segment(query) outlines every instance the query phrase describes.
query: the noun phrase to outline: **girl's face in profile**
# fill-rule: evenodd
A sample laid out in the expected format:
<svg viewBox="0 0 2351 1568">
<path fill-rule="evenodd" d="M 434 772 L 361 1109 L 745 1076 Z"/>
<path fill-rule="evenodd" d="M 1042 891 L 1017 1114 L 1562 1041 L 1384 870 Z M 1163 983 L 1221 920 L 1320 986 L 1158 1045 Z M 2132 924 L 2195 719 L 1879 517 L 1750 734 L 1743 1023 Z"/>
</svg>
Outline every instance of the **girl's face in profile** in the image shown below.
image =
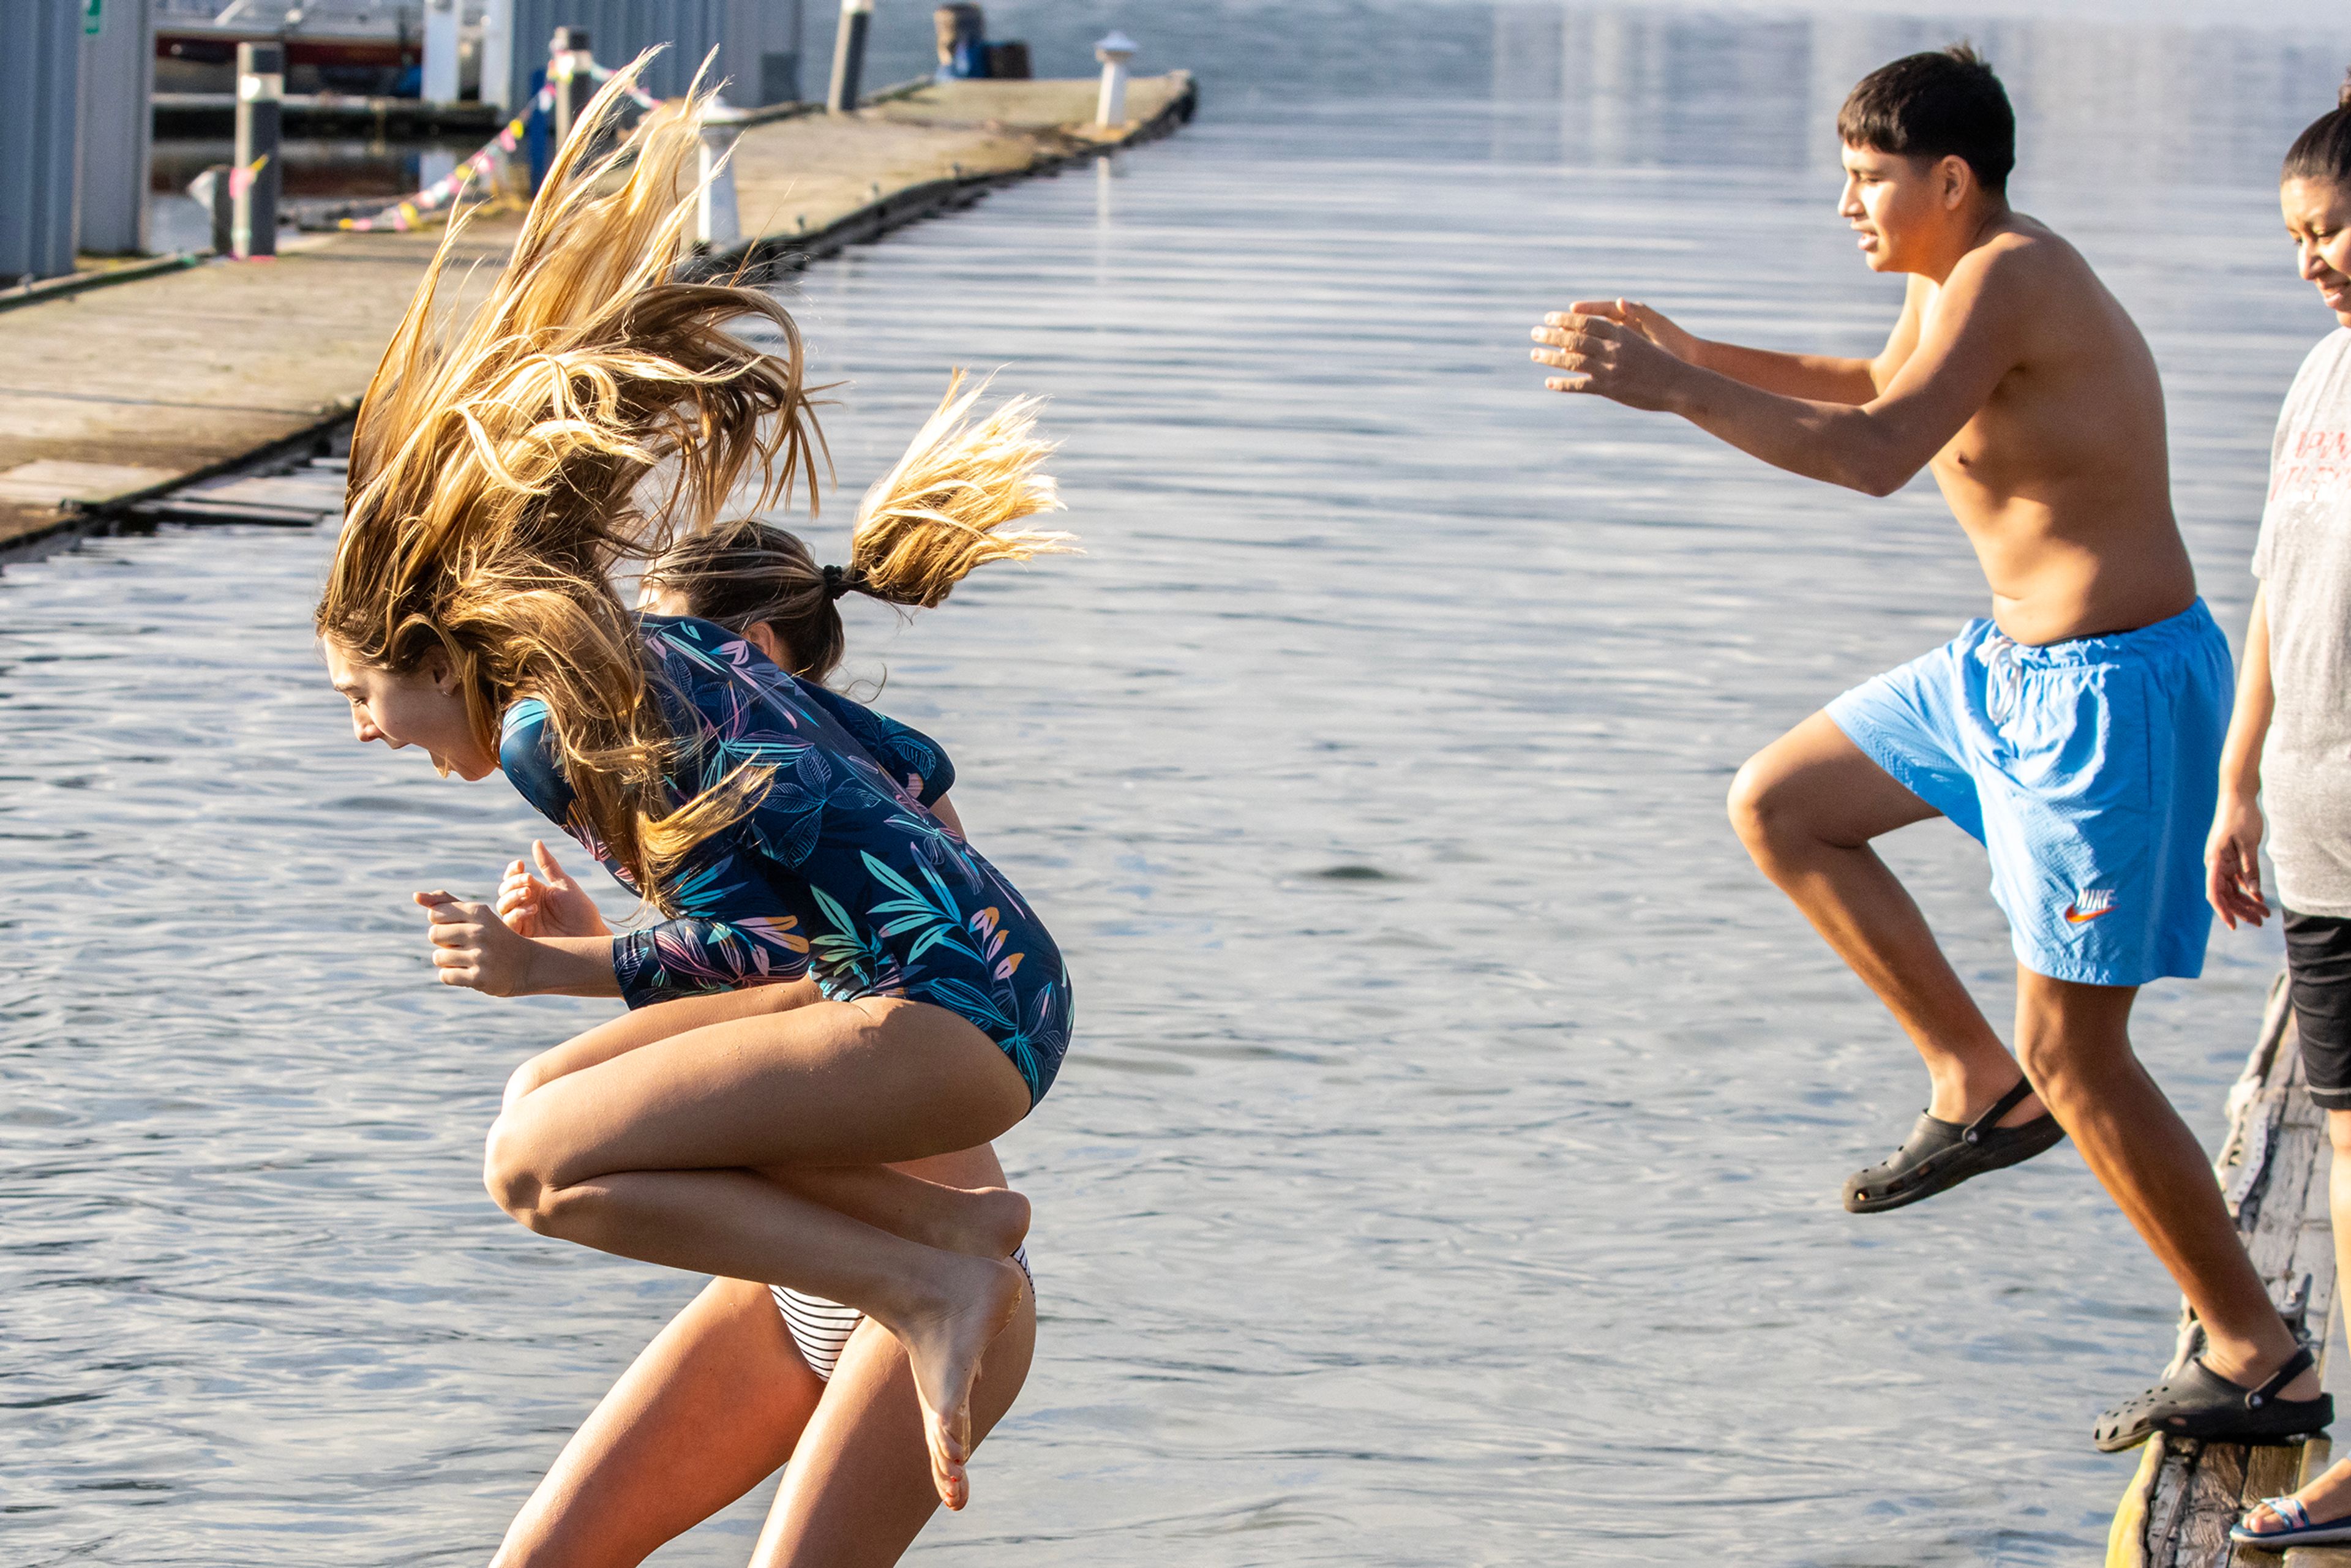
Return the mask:
<svg viewBox="0 0 2351 1568">
<path fill-rule="evenodd" d="M 363 744 L 380 739 L 395 750 L 413 746 L 425 749 L 437 770 L 476 781 L 497 768 L 497 759 L 481 746 L 469 723 L 465 704 L 446 661 L 435 655 L 413 672 L 402 675 L 359 660 L 329 636 L 321 640 L 330 683 L 350 701 L 355 737 Z"/>
<path fill-rule="evenodd" d="M 2300 178 L 2285 180 L 2281 186 L 2282 211 L 2288 233 L 2295 242 L 2300 276 L 2316 286 L 2325 302 L 2344 327 L 2351 327 L 2351 187 L 2330 181 Z"/>
</svg>

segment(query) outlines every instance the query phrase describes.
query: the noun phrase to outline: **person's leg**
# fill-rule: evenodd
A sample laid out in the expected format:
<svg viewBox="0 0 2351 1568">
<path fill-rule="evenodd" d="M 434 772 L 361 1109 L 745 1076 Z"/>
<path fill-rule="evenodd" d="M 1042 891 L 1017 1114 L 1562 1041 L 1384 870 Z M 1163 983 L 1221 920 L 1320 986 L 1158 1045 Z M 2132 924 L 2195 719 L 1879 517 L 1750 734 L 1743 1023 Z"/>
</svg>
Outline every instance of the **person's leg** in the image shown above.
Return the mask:
<svg viewBox="0 0 2351 1568">
<path fill-rule="evenodd" d="M 2294 1353 L 2297 1344 L 2249 1260 L 2201 1147 L 2131 1050 L 2126 1030 L 2135 988 L 2095 986 L 2055 979 L 2019 967 L 2016 1035 L 2019 1056 L 2034 1086 L 2104 1187 L 2179 1286 L 2203 1325 L 2208 1343 L 2201 1359 L 2213 1374 L 2248 1387 L 2262 1383 Z M 2281 1393 L 2288 1399 L 2315 1398 L 2320 1388 L 2315 1372 L 2306 1372 Z"/>
<path fill-rule="evenodd" d="M 964 1186 L 932 1173 L 902 1172 L 884 1166 L 803 1170 L 772 1169 L 762 1173 L 817 1201 L 908 1239 L 980 1256 L 1008 1257 L 1025 1237 L 1030 1211 L 1026 1197 L 1001 1188 L 1001 1177 Z M 822 1000 L 814 983 L 806 979 L 656 1004 L 618 1016 L 528 1060 L 510 1076 L 503 1100 L 506 1108 L 548 1082 L 653 1042 L 713 1024 L 784 1013 Z"/>
<path fill-rule="evenodd" d="M 766 1285 L 716 1279 L 646 1347 L 576 1433 L 511 1524 L 491 1568 L 632 1568 L 664 1543 L 748 1492 L 792 1455 L 826 1388 L 791 1345 Z M 930 1501 L 921 1476 L 919 1418 L 908 1392 L 905 1417 L 915 1425 L 916 1469 L 904 1481 Z"/>
<path fill-rule="evenodd" d="M 988 1258 L 1007 1258 L 1021 1244 L 1029 1225 L 1030 1205 L 1024 1196 L 998 1186 L 967 1187 L 914 1175 L 894 1165 L 799 1169 L 773 1166 L 759 1173 L 799 1195 L 894 1235 L 932 1247 Z"/>
<path fill-rule="evenodd" d="M 853 1335 L 789 1465 L 751 1562 L 754 1568 L 883 1568 L 896 1563 L 935 1511 L 935 1500 L 923 1483 L 926 1467 L 923 1427 L 907 1360 L 895 1341 L 868 1322 Z M 971 1396 L 975 1446 L 1009 1407 L 1023 1385 L 1032 1358 L 1036 1327 L 1034 1296 L 1025 1296 L 1020 1312 L 991 1345 Z"/>
<path fill-rule="evenodd" d="M 941 1009 L 897 999 L 818 1003 L 774 1016 L 730 1020 L 661 1040 L 559 1078 L 518 1098 L 491 1129 L 485 1180 L 504 1208 L 535 1230 L 664 1266 L 792 1287 L 860 1308 L 905 1344 L 925 1407 L 939 1491 L 952 1508 L 963 1503 L 970 1382 L 987 1345 L 1015 1312 L 1021 1277 L 1011 1263 L 908 1241 L 780 1187 L 758 1169 L 890 1163 L 975 1146 L 1017 1123 L 1030 1108 L 1026 1082 L 998 1046 L 967 1021 Z"/>
<path fill-rule="evenodd" d="M 528 1060 L 510 1075 L 503 1103 L 509 1108 L 523 1095 L 554 1080 L 660 1040 L 714 1024 L 789 1011 L 822 999 L 813 981 L 806 980 L 747 988 L 733 991 L 676 999 L 626 1011 Z"/>
<path fill-rule="evenodd" d="M 1968 1123 L 2016 1085 L 2022 1071 L 1945 957 L 1913 899 L 1869 845 L 1878 836 L 1940 814 L 1863 753 L 1824 713 L 1816 713 L 1742 766 L 1729 796 L 1731 821 L 1759 868 L 1792 900 L 1835 952 L 1877 996 L 1917 1048 L 1933 1082 L 1928 1113 L 1948 1122 Z M 2042 1115 L 2041 1103 L 2029 1096 L 1998 1124 L 2013 1126 Z"/>
</svg>

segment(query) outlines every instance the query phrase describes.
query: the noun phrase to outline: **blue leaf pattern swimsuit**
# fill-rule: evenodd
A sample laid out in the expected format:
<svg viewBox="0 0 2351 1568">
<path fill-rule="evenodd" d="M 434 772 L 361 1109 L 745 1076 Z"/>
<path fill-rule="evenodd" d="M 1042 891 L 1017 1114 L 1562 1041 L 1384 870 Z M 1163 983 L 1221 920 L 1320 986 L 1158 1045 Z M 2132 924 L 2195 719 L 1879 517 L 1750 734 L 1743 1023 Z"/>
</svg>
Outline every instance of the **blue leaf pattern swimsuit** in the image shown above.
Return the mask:
<svg viewBox="0 0 2351 1568">
<path fill-rule="evenodd" d="M 684 747 L 668 782 L 679 802 L 695 798 L 745 764 L 773 769 L 768 789 L 749 815 L 693 848 L 674 876 L 670 894 L 680 917 L 615 937 L 612 960 L 628 1006 L 813 976 L 825 998 L 902 997 L 935 1004 L 967 1019 L 1000 1046 L 1028 1083 L 1033 1106 L 1051 1083 L 1070 1042 L 1072 997 L 1065 964 L 1049 934 L 1007 879 L 925 809 L 953 782 L 952 763 L 929 737 L 778 668 L 741 637 L 705 621 L 645 615 L 643 637 L 659 699 Z M 522 795 L 628 883 L 579 816 L 538 698 L 524 698 L 505 712 L 499 765 Z"/>
</svg>

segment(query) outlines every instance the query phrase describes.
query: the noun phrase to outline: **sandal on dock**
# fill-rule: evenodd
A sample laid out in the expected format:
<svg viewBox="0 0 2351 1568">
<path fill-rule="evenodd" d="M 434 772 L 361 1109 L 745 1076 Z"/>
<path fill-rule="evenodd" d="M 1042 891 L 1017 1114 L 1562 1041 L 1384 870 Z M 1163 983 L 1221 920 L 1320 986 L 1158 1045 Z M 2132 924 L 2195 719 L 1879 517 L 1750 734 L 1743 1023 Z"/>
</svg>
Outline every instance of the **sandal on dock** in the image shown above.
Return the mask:
<svg viewBox="0 0 2351 1568">
<path fill-rule="evenodd" d="M 1953 1123 L 1923 1113 L 1907 1138 L 1887 1161 L 1855 1174 L 1844 1185 L 1843 1206 L 1852 1213 L 1879 1213 L 1907 1206 L 1947 1190 L 1976 1176 L 2022 1163 L 2053 1147 L 2066 1135 L 2053 1115 L 2045 1114 L 2014 1127 L 1999 1127 L 1996 1124 L 2032 1093 L 2029 1081 L 2022 1080 L 1970 1124 Z"/>
<path fill-rule="evenodd" d="M 2278 1394 L 2314 1363 L 2310 1348 L 2303 1345 L 2262 1384 L 2251 1389 L 2219 1376 L 2196 1357 L 2160 1384 L 2102 1416 L 2094 1429 L 2094 1442 L 2102 1452 L 2121 1451 L 2158 1435 L 2213 1442 L 2281 1445 L 2307 1439 L 2331 1425 L 2335 1410 L 2330 1394 L 2303 1400 L 2279 1399 Z"/>
<path fill-rule="evenodd" d="M 2244 1521 L 2231 1528 L 2230 1538 L 2233 1542 L 2252 1546 L 2266 1552 L 2281 1552 L 2295 1546 L 2351 1542 L 2351 1517 L 2313 1522 L 2304 1503 L 2291 1495 L 2261 1500 L 2261 1505 L 2268 1508 L 2286 1525 L 2283 1530 L 2255 1531 Z"/>
</svg>

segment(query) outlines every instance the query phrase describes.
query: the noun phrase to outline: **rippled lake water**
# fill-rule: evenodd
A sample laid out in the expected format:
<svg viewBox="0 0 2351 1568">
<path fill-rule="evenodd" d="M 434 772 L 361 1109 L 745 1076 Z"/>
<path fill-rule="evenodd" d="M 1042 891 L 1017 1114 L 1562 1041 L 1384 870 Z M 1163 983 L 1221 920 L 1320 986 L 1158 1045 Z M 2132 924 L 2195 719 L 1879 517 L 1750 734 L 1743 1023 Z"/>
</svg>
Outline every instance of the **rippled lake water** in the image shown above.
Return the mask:
<svg viewBox="0 0 2351 1568">
<path fill-rule="evenodd" d="M 1238 8 L 1168 5 L 1148 34 L 1207 81 L 1201 120 L 1107 172 L 1031 184 L 810 273 L 794 297 L 825 374 L 849 380 L 828 427 L 847 487 L 874 476 L 959 362 L 1048 394 L 1081 559 L 987 573 L 908 629 L 866 616 L 852 664 L 956 755 L 966 821 L 1053 924 L 1081 986 L 1079 1040 L 1054 1095 L 1002 1146 L 1037 1207 L 1040 1356 L 1024 1399 L 979 1458 L 975 1508 L 931 1528 L 917 1555 L 969 1563 L 2076 1563 L 2095 1553 L 2132 1461 L 2091 1451 L 2089 1420 L 2165 1358 L 2174 1293 L 2069 1150 L 1888 1220 L 1844 1216 L 1836 1184 L 1907 1127 L 1924 1078 L 1896 1030 L 1747 862 L 1719 809 L 1736 763 L 1846 685 L 1935 643 L 1984 602 L 1980 577 L 1929 486 L 1877 503 L 1769 472 L 1667 419 L 1542 394 L 1523 337 L 1539 311 L 1586 292 L 1644 294 L 1701 332 L 1866 352 L 1899 295 L 1862 270 L 1834 213 L 1834 103 L 1862 69 L 1960 29 L 1943 20 L 1336 5 L 1284 7 L 1277 48 L 1238 34 Z M 432 986 L 410 888 L 482 892 L 541 823 L 504 785 L 440 782 L 413 756 L 356 748 L 308 633 L 328 537 L 234 528 L 99 541 L 0 572 L 0 923 L 15 977 L 0 1010 L 0 1549 L 7 1563 L 365 1564 L 479 1563 L 568 1432 L 695 1281 L 529 1237 L 482 1196 L 477 1146 L 507 1069 L 611 1004 L 495 1001 Z M 2020 203 L 2074 236 L 2149 332 L 2168 379 L 2179 507 L 2209 598 L 2241 630 L 2270 424 L 2298 358 L 2328 327 L 2278 237 L 2273 162 L 2343 62 L 2290 35 L 2091 21 L 1979 26 L 2024 117 Z M 2264 935 L 2220 936 L 2203 981 L 2151 987 L 2139 1009 L 2142 1051 L 2209 1141 L 2277 953 Z M 1995 1019 L 2008 1009 L 2011 960 L 1979 851 L 1939 823 L 1890 848 Z M 767 1489 L 656 1560 L 741 1563 Z M 1001 5 L 998 32 L 1083 36 L 1116 8 Z M 1301 64 L 1323 47 L 1393 65 L 1369 97 Z"/>
</svg>

